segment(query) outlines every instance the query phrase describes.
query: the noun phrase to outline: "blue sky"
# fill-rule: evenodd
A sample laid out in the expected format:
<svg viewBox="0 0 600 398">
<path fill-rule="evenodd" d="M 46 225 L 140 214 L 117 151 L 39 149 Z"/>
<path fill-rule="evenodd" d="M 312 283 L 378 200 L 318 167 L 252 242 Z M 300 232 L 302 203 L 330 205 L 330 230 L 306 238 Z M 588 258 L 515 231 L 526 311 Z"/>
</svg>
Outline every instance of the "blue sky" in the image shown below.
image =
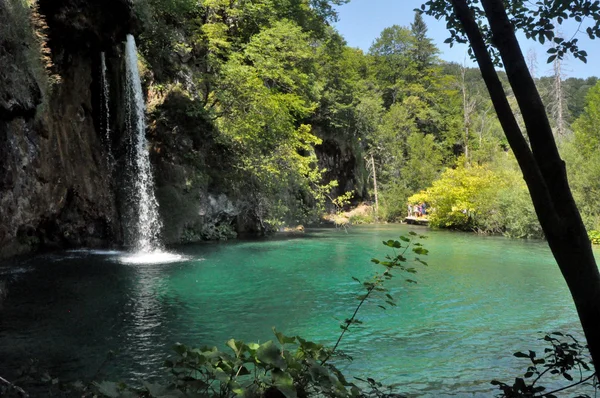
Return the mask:
<svg viewBox="0 0 600 398">
<path fill-rule="evenodd" d="M 338 30 L 346 39 L 350 46 L 360 48 L 366 51 L 384 28 L 394 25 L 409 26 L 414 17 L 414 9 L 419 7 L 424 0 L 351 0 L 350 2 L 338 8 L 339 20 L 335 25 Z M 587 77 L 600 75 L 600 39 L 590 40 L 585 33 L 578 33 L 579 43 L 580 48 L 588 51 L 588 60 L 587 64 L 575 59 L 566 59 L 565 68 L 566 77 Z M 442 42 L 448 37 L 444 22 L 439 21 L 427 16 L 423 16 L 429 28 L 429 35 L 441 51 L 440 59 L 462 63 L 465 58 L 467 49 L 464 45 L 456 45 L 452 48 Z M 531 48 L 536 51 L 538 62 L 538 75 L 546 75 L 551 74 L 552 66 L 546 63 L 547 55 L 547 48 L 534 41 L 526 40 L 524 36 L 520 35 L 519 40 L 525 55 Z M 562 27 L 566 37 L 570 37 L 577 32 L 577 27 L 570 24 Z"/>
</svg>

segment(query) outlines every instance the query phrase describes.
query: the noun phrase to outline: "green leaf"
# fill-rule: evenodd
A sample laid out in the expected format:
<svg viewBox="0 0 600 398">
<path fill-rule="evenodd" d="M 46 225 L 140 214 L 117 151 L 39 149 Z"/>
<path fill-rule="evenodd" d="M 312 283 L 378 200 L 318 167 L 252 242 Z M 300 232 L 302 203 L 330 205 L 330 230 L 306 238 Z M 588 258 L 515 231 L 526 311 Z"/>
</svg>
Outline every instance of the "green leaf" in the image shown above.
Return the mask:
<svg viewBox="0 0 600 398">
<path fill-rule="evenodd" d="M 243 352 L 245 351 L 246 347 L 246 346 L 243 342 L 238 340 L 231 339 L 227 341 L 226 345 L 232 349 L 237 357 L 240 357 Z"/>
<path fill-rule="evenodd" d="M 426 255 L 430 252 L 428 250 L 421 247 L 414 247 L 413 250 L 414 253 L 421 255 Z"/>
<path fill-rule="evenodd" d="M 259 347 L 256 353 L 256 358 L 261 362 L 273 366 L 273 367 L 285 370 L 287 365 L 283 357 L 282 357 L 279 349 L 272 341 L 268 341 Z"/>
<path fill-rule="evenodd" d="M 287 398 L 297 398 L 296 390 L 293 383 L 293 379 L 289 373 L 278 370 L 273 370 L 272 375 L 273 383 L 276 388 Z"/>
<path fill-rule="evenodd" d="M 272 329 L 280 344 L 285 345 L 283 344 L 288 344 L 295 343 L 296 339 L 295 337 L 285 336 L 283 333 L 279 332 L 273 327 Z"/>
<path fill-rule="evenodd" d="M 213 374 L 216 378 L 218 380 L 223 383 L 229 383 L 231 380 L 231 375 L 229 372 L 225 372 L 225 371 L 218 367 L 216 369 L 215 367 Z"/>
<path fill-rule="evenodd" d="M 301 348 L 307 351 L 312 351 L 321 350 L 323 347 L 323 345 L 306 340 L 298 336 L 296 336 L 297 339 L 300 344 Z"/>
</svg>

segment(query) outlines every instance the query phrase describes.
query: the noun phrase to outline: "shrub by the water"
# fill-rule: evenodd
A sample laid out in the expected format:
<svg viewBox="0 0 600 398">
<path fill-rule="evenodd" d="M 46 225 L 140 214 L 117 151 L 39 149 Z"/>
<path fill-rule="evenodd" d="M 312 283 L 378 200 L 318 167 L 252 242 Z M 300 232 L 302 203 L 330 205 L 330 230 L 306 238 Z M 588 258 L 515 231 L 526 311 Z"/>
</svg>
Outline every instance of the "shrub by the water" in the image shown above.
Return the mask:
<svg viewBox="0 0 600 398">
<path fill-rule="evenodd" d="M 446 169 L 439 178 L 427 189 L 410 197 L 409 203 L 428 203 L 430 224 L 434 227 L 474 231 L 487 234 L 502 234 L 509 237 L 520 238 L 541 238 L 543 235 L 526 186 L 518 171 L 507 168 L 498 168 L 491 165 L 466 165 L 459 160 L 457 167 Z"/>
</svg>

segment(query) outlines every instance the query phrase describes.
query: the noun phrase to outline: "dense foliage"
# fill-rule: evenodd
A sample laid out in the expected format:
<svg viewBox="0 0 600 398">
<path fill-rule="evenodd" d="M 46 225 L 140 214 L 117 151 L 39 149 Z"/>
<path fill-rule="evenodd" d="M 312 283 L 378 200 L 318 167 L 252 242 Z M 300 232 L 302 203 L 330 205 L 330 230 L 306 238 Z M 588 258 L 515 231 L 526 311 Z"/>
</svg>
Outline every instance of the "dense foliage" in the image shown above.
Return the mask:
<svg viewBox="0 0 600 398">
<path fill-rule="evenodd" d="M 349 47 L 329 23 L 335 19 L 335 1 L 307 2 L 235 1 L 145 0 L 135 4 L 143 26 L 140 49 L 146 63 L 153 119 L 165 121 L 175 117 L 166 112 L 168 101 L 176 93 L 187 98 L 184 111 L 191 127 L 186 132 L 214 141 L 226 155 L 226 170 L 203 177 L 223 186 L 233 196 L 243 198 L 244 216 L 256 221 L 262 231 L 316 219 L 328 205 L 329 211 L 339 211 L 337 197 L 352 197 L 352 205 L 362 201 L 373 202 L 377 220 L 396 221 L 405 218 L 407 203 L 428 203 L 433 225 L 520 237 L 539 237 L 543 236 L 530 201 L 478 70 L 441 61 L 419 12 L 411 25 L 406 27 L 394 25 L 383 30 L 367 53 Z M 584 164 L 597 164 L 581 142 L 590 140 L 583 131 L 593 123 L 590 104 L 595 98 L 584 99 L 597 79 L 566 78 L 556 58 L 552 77 L 540 77 L 536 80 L 569 163 L 574 165 L 573 184 L 579 203 L 583 206 L 589 228 L 600 229 L 594 213 L 597 189 L 593 185 L 593 167 L 579 167 Z M 538 69 L 535 53 L 529 55 L 532 72 Z M 509 90 L 509 101 L 516 107 L 516 100 Z M 190 155 L 191 163 L 199 158 Z"/>
</svg>

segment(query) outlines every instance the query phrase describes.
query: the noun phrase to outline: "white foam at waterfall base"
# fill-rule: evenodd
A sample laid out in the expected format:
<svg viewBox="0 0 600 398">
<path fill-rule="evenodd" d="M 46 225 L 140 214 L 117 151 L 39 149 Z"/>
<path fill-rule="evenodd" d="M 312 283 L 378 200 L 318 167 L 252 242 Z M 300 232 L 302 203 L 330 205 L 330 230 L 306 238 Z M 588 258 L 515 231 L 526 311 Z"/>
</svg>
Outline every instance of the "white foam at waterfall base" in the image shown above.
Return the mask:
<svg viewBox="0 0 600 398">
<path fill-rule="evenodd" d="M 146 252 L 130 253 L 119 257 L 118 261 L 123 264 L 165 264 L 185 261 L 190 260 L 190 257 L 174 253 L 166 252 L 158 250 L 154 250 L 156 251 Z"/>
<path fill-rule="evenodd" d="M 133 248 L 136 252 L 153 253 L 161 248 L 159 237 L 162 225 L 159 219 L 158 204 L 154 192 L 154 181 L 149 156 L 148 143 L 145 136 L 145 106 L 138 66 L 137 49 L 133 35 L 127 35 L 126 50 L 126 98 L 128 115 L 127 120 L 127 125 L 129 144 L 127 163 L 131 201 L 134 207 L 129 225 L 130 230 L 127 245 Z"/>
<path fill-rule="evenodd" d="M 166 264 L 178 262 L 188 261 L 193 259 L 193 257 L 175 253 L 158 250 L 147 252 L 129 252 L 114 250 L 80 249 L 67 250 L 70 255 L 62 255 L 59 257 L 60 261 L 67 259 L 73 259 L 91 255 L 96 256 L 104 256 L 109 257 L 117 262 L 124 264 Z M 2 273 L 0 268 L 0 270 L 0 276 Z"/>
</svg>

